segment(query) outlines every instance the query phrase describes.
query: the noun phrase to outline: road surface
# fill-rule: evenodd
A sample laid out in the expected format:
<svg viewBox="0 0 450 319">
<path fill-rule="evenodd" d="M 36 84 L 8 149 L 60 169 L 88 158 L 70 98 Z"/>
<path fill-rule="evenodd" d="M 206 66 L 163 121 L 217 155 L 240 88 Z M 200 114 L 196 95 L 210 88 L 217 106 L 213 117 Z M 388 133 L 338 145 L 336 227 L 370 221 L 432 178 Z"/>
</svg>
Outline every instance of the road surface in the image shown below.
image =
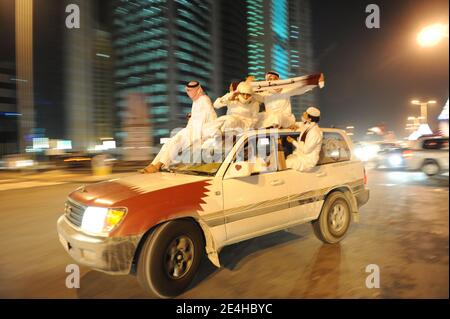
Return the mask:
<svg viewBox="0 0 450 319">
<path fill-rule="evenodd" d="M 307 224 L 240 243 L 224 248 L 220 255 L 223 268 L 217 269 L 205 258 L 201 265 L 200 271 L 193 284 L 180 298 L 449 298 L 449 206 L 448 179 L 427 179 L 422 173 L 386 172 L 368 170 L 371 197 L 367 205 L 361 208 L 360 223 L 352 225 L 346 238 L 338 245 L 325 245 L 315 238 L 311 226 Z M 79 289 L 66 289 L 66 266 L 74 263 L 59 243 L 56 231 L 56 221 L 62 211 L 64 202 L 68 193 L 81 185 L 72 175 L 66 178 L 17 179 L 10 175 L 5 178 L 0 175 L 0 298 L 147 298 L 134 276 L 112 276 L 81 267 L 81 285 Z M 380 270 L 380 288 L 368 289 L 366 283 L 368 265 L 377 265 Z"/>
</svg>

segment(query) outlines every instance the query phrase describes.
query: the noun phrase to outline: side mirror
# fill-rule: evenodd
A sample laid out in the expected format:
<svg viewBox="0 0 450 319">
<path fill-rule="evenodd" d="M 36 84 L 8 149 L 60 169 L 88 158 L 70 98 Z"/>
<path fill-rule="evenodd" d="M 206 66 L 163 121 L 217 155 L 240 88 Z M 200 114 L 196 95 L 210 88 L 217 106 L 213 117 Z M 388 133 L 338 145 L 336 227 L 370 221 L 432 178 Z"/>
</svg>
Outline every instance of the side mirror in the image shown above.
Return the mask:
<svg viewBox="0 0 450 319">
<path fill-rule="evenodd" d="M 227 171 L 225 178 L 226 179 L 236 178 L 243 177 L 247 177 L 251 175 L 251 171 L 250 164 L 247 162 L 235 162 L 237 163 L 232 163 Z"/>
</svg>

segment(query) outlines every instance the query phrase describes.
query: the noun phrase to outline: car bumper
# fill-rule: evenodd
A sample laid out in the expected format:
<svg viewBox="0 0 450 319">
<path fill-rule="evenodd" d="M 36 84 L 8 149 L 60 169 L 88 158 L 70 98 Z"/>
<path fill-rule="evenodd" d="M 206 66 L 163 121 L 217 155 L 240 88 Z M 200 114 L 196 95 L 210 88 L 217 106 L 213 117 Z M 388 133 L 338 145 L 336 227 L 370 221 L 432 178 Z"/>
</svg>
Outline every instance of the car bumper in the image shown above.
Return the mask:
<svg viewBox="0 0 450 319">
<path fill-rule="evenodd" d="M 358 208 L 367 203 L 369 199 L 370 195 L 370 193 L 369 189 L 364 189 L 355 194 L 355 196 L 357 203 Z"/>
<path fill-rule="evenodd" d="M 115 237 L 99 237 L 87 235 L 71 226 L 63 214 L 57 221 L 57 230 L 60 241 L 67 253 L 79 264 L 96 270 L 113 274 L 129 274 L 130 272 L 135 252 L 141 236 Z"/>
</svg>

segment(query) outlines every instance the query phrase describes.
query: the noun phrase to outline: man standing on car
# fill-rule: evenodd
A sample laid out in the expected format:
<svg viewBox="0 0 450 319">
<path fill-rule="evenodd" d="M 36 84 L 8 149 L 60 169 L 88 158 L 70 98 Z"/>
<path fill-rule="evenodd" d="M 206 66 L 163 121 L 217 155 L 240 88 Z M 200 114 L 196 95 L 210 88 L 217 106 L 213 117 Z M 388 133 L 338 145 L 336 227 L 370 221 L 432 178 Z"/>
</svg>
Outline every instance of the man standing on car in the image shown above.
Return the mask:
<svg viewBox="0 0 450 319">
<path fill-rule="evenodd" d="M 295 118 L 291 108 L 290 97 L 297 94 L 295 90 L 287 89 L 274 89 L 268 92 L 258 94 L 254 94 L 256 99 L 265 104 L 265 112 L 260 113 L 258 127 L 263 128 L 267 128 L 271 127 L 278 128 L 287 128 L 294 124 L 295 124 Z M 278 73 L 274 71 L 268 71 L 265 76 L 265 81 L 276 81 L 280 79 L 280 77 Z"/>
<path fill-rule="evenodd" d="M 293 144 L 296 148 L 294 152 L 286 158 L 286 164 L 287 168 L 291 168 L 300 171 L 306 171 L 316 166 L 318 161 L 322 144 L 323 135 L 318 123 L 320 119 L 320 111 L 314 107 L 309 107 L 303 114 L 302 118 L 303 122 L 298 125 L 292 127 L 300 131 L 300 135 L 298 141 L 294 140 L 292 137 L 288 137 L 287 141 Z"/>
<path fill-rule="evenodd" d="M 190 81 L 185 88 L 186 92 L 193 102 L 191 111 L 187 126 L 170 139 L 167 143 L 164 144 L 160 151 L 151 164 L 143 169 L 143 173 L 154 173 L 159 171 L 163 167 L 167 168 L 180 151 L 198 143 L 201 145 L 202 133 L 205 125 L 214 121 L 217 117 L 217 116 L 210 99 L 204 92 L 199 82 L 197 81 Z"/>
</svg>

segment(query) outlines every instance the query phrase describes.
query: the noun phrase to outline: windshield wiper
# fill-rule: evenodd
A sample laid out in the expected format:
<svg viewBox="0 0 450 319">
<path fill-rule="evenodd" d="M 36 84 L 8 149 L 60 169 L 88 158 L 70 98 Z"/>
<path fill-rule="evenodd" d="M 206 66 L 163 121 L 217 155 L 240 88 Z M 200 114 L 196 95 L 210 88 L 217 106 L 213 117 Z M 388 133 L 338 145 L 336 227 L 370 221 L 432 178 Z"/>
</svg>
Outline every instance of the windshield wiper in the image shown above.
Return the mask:
<svg viewBox="0 0 450 319">
<path fill-rule="evenodd" d="M 190 175 L 196 175 L 207 176 L 211 176 L 214 174 L 201 171 L 193 170 L 177 170 L 174 172 Z"/>
</svg>

